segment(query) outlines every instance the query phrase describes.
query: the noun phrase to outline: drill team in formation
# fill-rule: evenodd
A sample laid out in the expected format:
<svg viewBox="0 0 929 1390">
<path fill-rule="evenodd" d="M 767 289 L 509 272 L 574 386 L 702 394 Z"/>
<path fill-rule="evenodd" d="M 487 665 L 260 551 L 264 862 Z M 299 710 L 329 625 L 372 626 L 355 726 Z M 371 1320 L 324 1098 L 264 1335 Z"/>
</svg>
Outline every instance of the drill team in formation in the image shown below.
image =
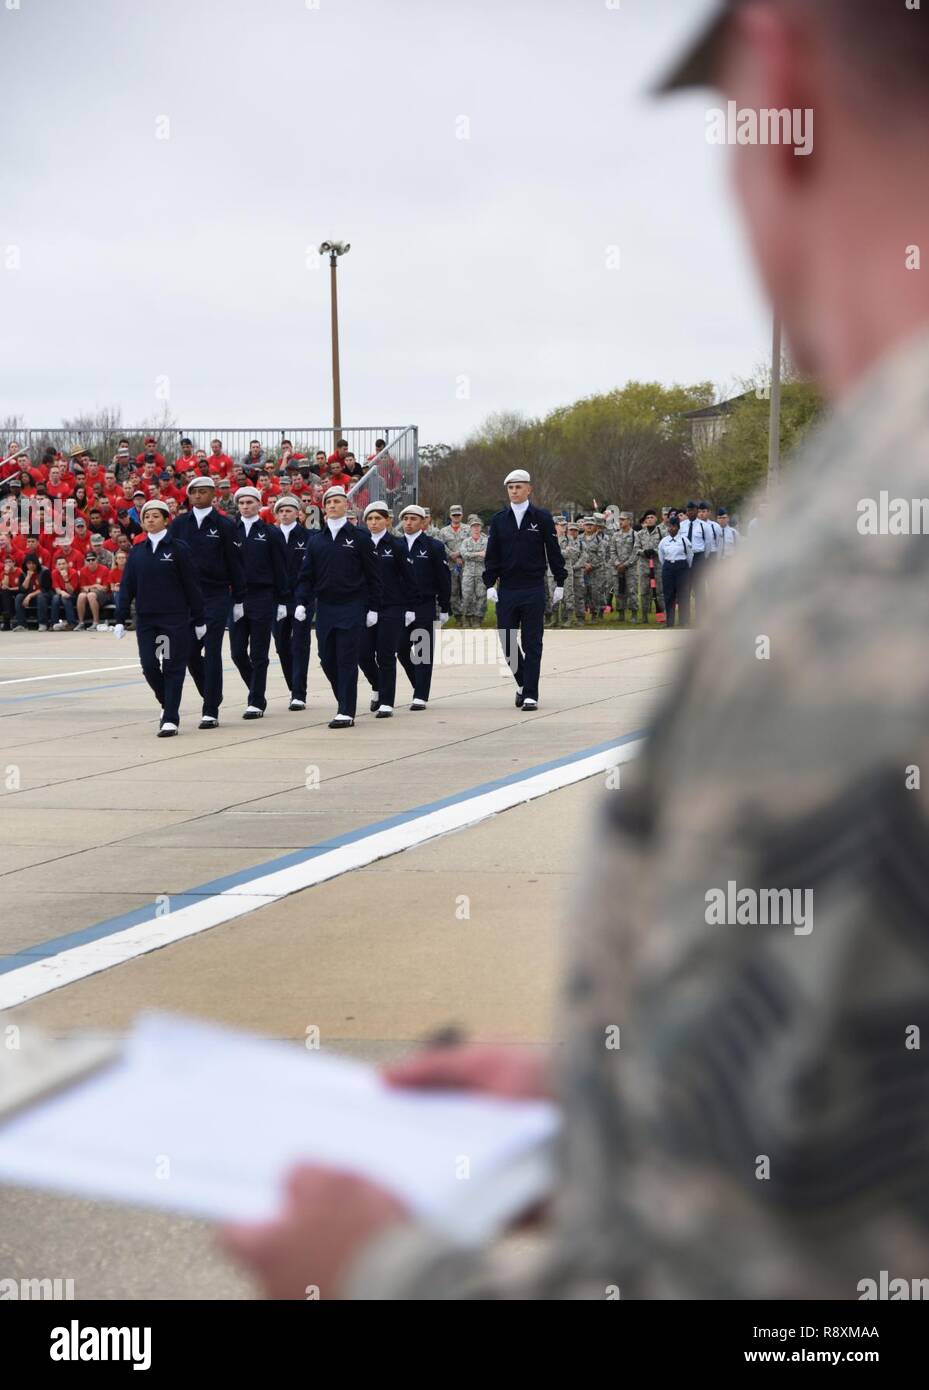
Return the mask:
<svg viewBox="0 0 929 1390">
<path fill-rule="evenodd" d="M 126 515 L 135 529 L 118 537 L 124 563 L 113 569 L 117 639 L 134 621 L 143 672 L 160 705 L 159 737 L 178 733 L 183 679 L 189 671 L 201 700 L 200 730 L 216 729 L 224 697 L 223 638 L 228 631 L 230 657 L 246 688 L 245 721 L 264 717 L 272 640 L 288 687 L 290 712 L 305 711 L 313 626 L 322 669 L 336 701 L 330 729 L 351 728 L 356 716 L 359 670 L 371 687 L 370 709 L 380 720 L 394 716 L 399 665 L 412 687 L 411 712 L 425 711 L 430 699 L 438 630 L 453 616 L 462 628 L 483 627 L 489 602 L 494 602 L 500 651 L 516 682 L 516 705 L 528 712 L 538 708 L 544 628 L 579 624 L 611 613 L 647 625 L 652 610 L 668 627 L 689 625 L 691 606 L 699 614 L 707 566 L 734 554 L 742 538 L 722 510 L 711 521 L 707 502 L 690 502 L 681 512 L 648 510 L 635 526 L 633 514 L 612 509 L 569 521 L 533 504 L 531 474 L 519 468 L 503 479 L 509 504 L 492 518 L 486 533 L 481 518 L 453 504 L 445 526 L 437 528 L 427 507 L 372 500 L 358 523 L 344 480 L 330 485 L 319 498 L 322 522 L 315 528 L 297 489 L 270 498 L 256 486 L 239 481 L 230 504 L 214 471 L 193 476 L 174 501 L 154 496 Z"/>
</svg>

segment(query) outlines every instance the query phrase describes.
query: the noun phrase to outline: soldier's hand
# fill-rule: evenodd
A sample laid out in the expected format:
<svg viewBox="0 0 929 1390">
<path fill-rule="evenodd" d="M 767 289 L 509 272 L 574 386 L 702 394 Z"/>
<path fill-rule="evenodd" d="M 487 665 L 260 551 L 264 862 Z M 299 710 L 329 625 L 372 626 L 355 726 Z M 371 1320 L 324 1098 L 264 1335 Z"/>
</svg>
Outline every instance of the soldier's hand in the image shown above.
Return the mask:
<svg viewBox="0 0 929 1390">
<path fill-rule="evenodd" d="M 287 608 L 285 604 L 278 604 L 276 611 L 276 620 L 280 622 L 286 618 L 287 614 Z"/>
<path fill-rule="evenodd" d="M 244 603 L 235 603 L 232 612 L 234 622 L 237 622 L 243 618 L 244 614 Z"/>
<path fill-rule="evenodd" d="M 294 616 L 295 621 L 300 622 L 305 622 L 307 614 L 305 606 L 301 604 L 295 607 Z"/>
<path fill-rule="evenodd" d="M 487 589 L 486 596 L 488 601 L 496 604 L 498 601 L 498 596 L 496 587 L 491 587 Z"/>
<path fill-rule="evenodd" d="M 196 625 L 194 629 L 196 639 L 200 641 L 205 637 L 207 630 L 207 624 L 202 624 L 200 625 Z"/>
<path fill-rule="evenodd" d="M 384 1069 L 383 1074 L 389 1085 L 419 1089 L 449 1089 L 488 1094 L 514 1099 L 539 1100 L 552 1098 L 549 1055 L 528 1048 L 482 1045 L 466 1045 L 454 1047 L 428 1047 Z"/>
<path fill-rule="evenodd" d="M 408 626 L 412 625 L 415 620 L 415 612 L 407 610 L 404 614 L 404 626 L 408 627 Z"/>
<path fill-rule="evenodd" d="M 371 610 L 366 613 L 366 627 L 370 628 L 376 625 L 378 621 L 378 612 Z"/>
<path fill-rule="evenodd" d="M 440 612 L 438 620 L 440 627 L 449 621 L 449 613 Z"/>
<path fill-rule="evenodd" d="M 558 604 L 563 600 L 564 594 L 564 589 L 562 586 L 558 586 L 553 590 L 552 601 L 553 606 Z"/>
<path fill-rule="evenodd" d="M 125 635 L 126 630 L 124 625 L 120 623 L 115 625 L 114 630 L 114 635 L 117 640 L 121 640 Z"/>
</svg>

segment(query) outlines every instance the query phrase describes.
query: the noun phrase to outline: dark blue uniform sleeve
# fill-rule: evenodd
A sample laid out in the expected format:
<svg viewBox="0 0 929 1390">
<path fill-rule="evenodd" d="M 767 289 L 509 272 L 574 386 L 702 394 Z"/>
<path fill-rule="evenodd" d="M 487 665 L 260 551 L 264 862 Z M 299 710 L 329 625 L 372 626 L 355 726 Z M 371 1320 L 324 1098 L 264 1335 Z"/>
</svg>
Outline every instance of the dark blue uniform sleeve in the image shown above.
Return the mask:
<svg viewBox="0 0 929 1390">
<path fill-rule="evenodd" d="M 180 581 L 185 593 L 192 621 L 196 627 L 205 623 L 204 601 L 190 547 L 184 541 L 175 539 L 173 543 L 176 567 Z M 120 596 L 123 592 L 121 583 Z"/>
<path fill-rule="evenodd" d="M 563 586 L 567 576 L 567 570 L 562 552 L 559 545 L 554 520 L 550 513 L 546 512 L 543 519 L 544 541 L 549 565 L 557 586 Z"/>
<path fill-rule="evenodd" d="M 377 610 L 381 604 L 383 596 L 383 588 L 374 545 L 369 533 L 358 528 L 358 537 L 361 542 L 360 555 L 367 587 L 367 605 L 369 611 Z"/>
<path fill-rule="evenodd" d="M 490 524 L 485 553 L 485 564 L 483 572 L 483 580 L 485 588 L 490 588 L 495 586 L 499 580 L 501 560 L 499 534 L 495 517 Z"/>
<path fill-rule="evenodd" d="M 232 589 L 233 603 L 243 603 L 246 595 L 246 581 L 244 567 L 239 547 L 235 543 L 236 535 L 235 526 L 229 522 L 221 526 L 222 542 L 228 572 Z"/>
<path fill-rule="evenodd" d="M 451 573 L 448 566 L 446 549 L 443 543 L 431 537 L 432 558 L 440 612 L 449 613 L 451 593 Z"/>
<path fill-rule="evenodd" d="M 267 533 L 272 546 L 270 552 L 274 576 L 275 596 L 277 604 L 285 604 L 289 601 L 291 594 L 291 588 L 287 560 L 286 544 L 282 535 L 276 527 L 269 527 Z"/>
<path fill-rule="evenodd" d="M 393 555 L 400 586 L 403 602 L 408 611 L 415 606 L 415 592 L 410 575 L 412 567 L 407 564 L 408 548 L 406 541 L 396 537 L 391 537 Z"/>
<path fill-rule="evenodd" d="M 315 601 L 316 571 L 313 540 L 311 539 L 307 546 L 295 588 L 294 595 L 297 606 L 302 605 L 310 612 Z"/>
<path fill-rule="evenodd" d="M 136 546 L 128 554 L 127 561 L 116 597 L 115 618 L 117 624 L 125 624 L 130 614 L 132 602 L 136 595 L 137 584 L 135 559 L 136 553 Z"/>
</svg>

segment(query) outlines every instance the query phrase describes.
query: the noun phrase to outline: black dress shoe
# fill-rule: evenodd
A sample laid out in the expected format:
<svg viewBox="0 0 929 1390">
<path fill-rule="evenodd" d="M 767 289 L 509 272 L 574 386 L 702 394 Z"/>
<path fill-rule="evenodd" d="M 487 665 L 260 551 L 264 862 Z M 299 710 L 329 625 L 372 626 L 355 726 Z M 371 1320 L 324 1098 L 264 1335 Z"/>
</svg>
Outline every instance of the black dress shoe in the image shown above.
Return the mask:
<svg viewBox="0 0 929 1390">
<path fill-rule="evenodd" d="M 376 715 L 376 719 L 387 719 L 393 717 L 393 710 L 379 709 Z"/>
<path fill-rule="evenodd" d="M 343 729 L 353 727 L 354 723 L 354 719 L 341 719 L 335 718 L 329 722 L 328 727 L 331 729 Z"/>
<path fill-rule="evenodd" d="M 203 715 L 198 726 L 199 730 L 210 729 L 218 728 L 218 720 L 215 716 Z"/>
<path fill-rule="evenodd" d="M 379 698 L 375 697 L 370 700 L 369 708 L 371 713 L 376 713 L 379 708 L 380 703 Z"/>
<path fill-rule="evenodd" d="M 524 696 L 522 692 L 517 692 L 515 698 L 515 705 L 518 709 L 522 707 L 524 702 Z"/>
<path fill-rule="evenodd" d="M 248 720 L 253 720 L 260 719 L 264 714 L 264 710 L 249 706 L 243 714 L 243 719 Z"/>
</svg>

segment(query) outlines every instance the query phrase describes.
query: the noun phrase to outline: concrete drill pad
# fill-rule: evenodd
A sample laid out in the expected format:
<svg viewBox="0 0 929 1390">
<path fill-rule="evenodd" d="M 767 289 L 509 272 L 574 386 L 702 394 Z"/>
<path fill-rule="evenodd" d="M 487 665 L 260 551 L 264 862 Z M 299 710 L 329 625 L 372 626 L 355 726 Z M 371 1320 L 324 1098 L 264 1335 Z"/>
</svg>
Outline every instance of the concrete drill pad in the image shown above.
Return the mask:
<svg viewBox="0 0 929 1390">
<path fill-rule="evenodd" d="M 402 710 L 387 723 L 364 718 L 344 737 L 325 729 L 332 703 L 314 661 L 308 714 L 289 716 L 276 672 L 269 716 L 252 727 L 239 720 L 237 675 L 228 675 L 223 724 L 214 736 L 190 730 L 167 744 L 153 739 L 153 701 L 140 678 L 99 694 L 23 702 L 12 711 L 0 685 L 0 738 L 27 772 L 23 794 L 0 796 L 0 829 L 8 828 L 0 874 L 5 906 L 0 946 L 6 953 L 148 904 L 151 896 L 132 891 L 156 863 L 186 889 L 214 875 L 213 865 L 241 868 L 643 728 L 673 670 L 680 639 L 667 634 L 547 633 L 542 710 L 526 717 L 512 707 L 513 686 L 490 669 L 438 671 L 430 710 L 421 717 Z M 156 1004 L 300 1042 L 308 1026 L 321 1028 L 321 1045 L 373 1062 L 395 1056 L 428 1031 L 454 1021 L 477 1036 L 540 1044 L 552 1033 L 560 928 L 579 886 L 593 805 L 604 796 L 599 777 L 265 907 L 252 914 L 36 999 L 13 1013 L 66 1033 L 79 1026 L 122 1034 L 140 1009 Z M 6 1272 L 27 1277 L 46 1270 L 75 1278 L 78 1297 L 243 1297 L 249 1285 L 218 1255 L 210 1227 L 161 1214 L 10 1189 L 0 1192 L 0 1254 Z M 73 640 L 112 665 L 112 639 L 91 633 Z M 307 764 L 320 767 L 320 787 L 309 792 L 302 780 Z M 33 772 L 58 781 L 40 791 L 27 775 L 34 750 Z M 56 761 L 54 740 L 68 738 L 69 756 Z M 41 648 L 45 639 L 31 635 L 17 650 Z M 51 846 L 59 859 L 32 869 Z M 185 709 L 194 722 L 196 702 L 188 688 Z M 470 919 L 454 915 L 467 896 Z M 74 668 L 93 664 L 82 651 Z"/>
</svg>

